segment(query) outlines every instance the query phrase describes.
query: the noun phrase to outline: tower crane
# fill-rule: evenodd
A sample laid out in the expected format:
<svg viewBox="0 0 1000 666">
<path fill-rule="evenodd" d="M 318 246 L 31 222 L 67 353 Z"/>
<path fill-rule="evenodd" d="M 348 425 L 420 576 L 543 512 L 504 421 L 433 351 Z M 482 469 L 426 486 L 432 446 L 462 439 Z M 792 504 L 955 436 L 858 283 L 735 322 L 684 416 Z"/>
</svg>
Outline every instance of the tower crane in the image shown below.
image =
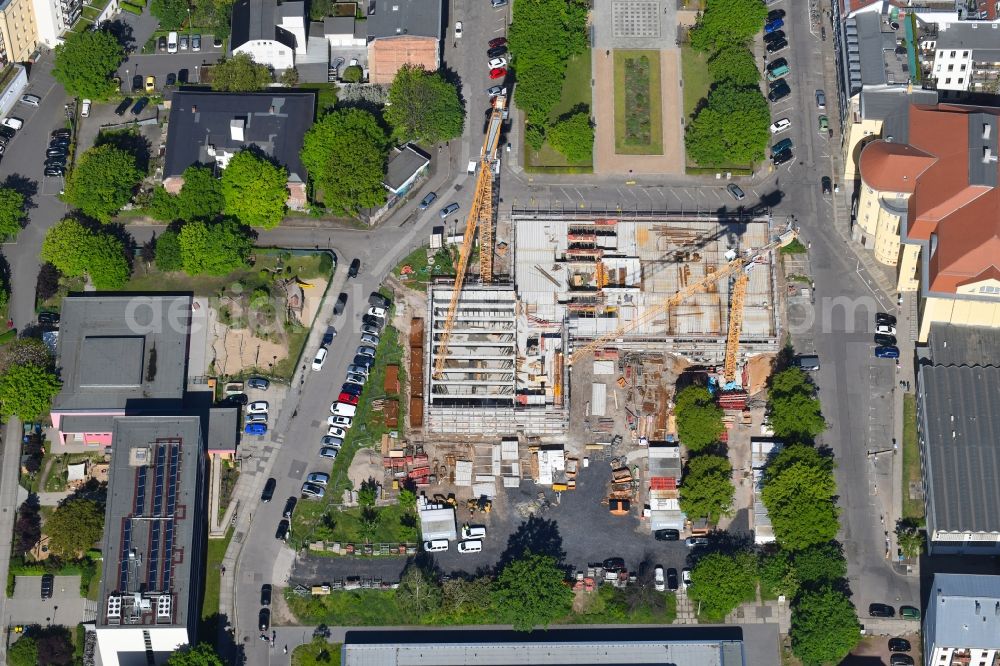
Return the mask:
<svg viewBox="0 0 1000 666">
<path fill-rule="evenodd" d="M 480 278 L 485 285 L 491 283 L 493 278 L 493 188 L 494 169 L 506 102 L 506 96 L 495 96 L 493 100 L 488 128 L 483 141 L 479 162 L 473 200 L 468 216 L 457 266 L 455 280 L 447 314 L 439 341 L 434 371 L 434 377 L 440 377 L 443 372 L 447 349 L 462 288 L 475 236 L 478 229 L 480 244 Z"/>
<path fill-rule="evenodd" d="M 737 286 L 741 279 L 746 279 L 746 271 L 757 257 L 777 248 L 789 244 L 797 235 L 797 230 L 790 229 L 771 242 L 746 256 L 738 256 L 721 268 L 688 285 L 663 301 L 647 309 L 640 317 L 622 324 L 617 328 L 574 350 L 568 358 L 570 365 L 600 347 L 660 316 L 676 305 L 720 280 L 736 273 L 744 273 L 737 278 Z M 727 337 L 727 364 L 732 349 L 734 376 L 736 351 L 738 350 L 739 332 L 733 337 L 731 320 L 729 337 Z M 742 321 L 742 296 L 741 298 L 738 318 Z M 745 295 L 746 281 L 742 288 Z M 730 345 L 731 340 L 735 340 L 735 345 Z"/>
</svg>

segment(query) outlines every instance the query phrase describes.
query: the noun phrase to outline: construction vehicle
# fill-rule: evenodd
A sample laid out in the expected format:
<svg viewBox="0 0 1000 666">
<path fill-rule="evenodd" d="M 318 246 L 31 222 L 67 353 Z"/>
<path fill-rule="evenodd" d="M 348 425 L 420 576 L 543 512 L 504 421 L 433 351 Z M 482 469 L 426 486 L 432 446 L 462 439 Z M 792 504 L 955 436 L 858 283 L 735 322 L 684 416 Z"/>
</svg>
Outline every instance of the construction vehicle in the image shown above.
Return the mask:
<svg viewBox="0 0 1000 666">
<path fill-rule="evenodd" d="M 747 270 L 759 257 L 772 250 L 786 245 L 796 238 L 798 232 L 792 228 L 780 235 L 779 238 L 752 252 L 737 256 L 721 268 L 690 284 L 658 304 L 650 307 L 640 316 L 619 326 L 614 330 L 598 337 L 592 341 L 575 349 L 567 358 L 570 365 L 620 337 L 661 316 L 671 308 L 693 295 L 727 277 Z M 738 349 L 739 331 L 734 337 L 736 344 L 733 351 L 734 360 Z M 740 303 L 740 318 L 742 318 L 742 297 Z M 729 354 L 729 345 L 727 345 L 727 358 Z M 746 285 L 743 284 L 744 295 Z"/>
<path fill-rule="evenodd" d="M 444 369 L 447 347 L 454 324 L 454 319 L 475 237 L 478 230 L 480 247 L 480 278 L 483 284 L 491 284 L 493 277 L 493 181 L 495 173 L 494 166 L 497 162 L 497 152 L 506 104 L 506 97 L 498 96 L 493 99 L 493 106 L 487 131 L 482 146 L 473 200 L 469 213 L 457 264 L 454 284 L 448 311 L 438 345 L 434 376 L 440 377 Z"/>
</svg>

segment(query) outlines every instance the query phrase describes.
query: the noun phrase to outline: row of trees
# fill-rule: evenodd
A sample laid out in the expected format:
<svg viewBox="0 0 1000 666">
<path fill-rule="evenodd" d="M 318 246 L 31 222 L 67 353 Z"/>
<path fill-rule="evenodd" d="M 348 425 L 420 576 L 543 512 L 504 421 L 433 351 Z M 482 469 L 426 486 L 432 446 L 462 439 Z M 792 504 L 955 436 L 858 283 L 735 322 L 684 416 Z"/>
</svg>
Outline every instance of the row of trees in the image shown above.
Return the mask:
<svg viewBox="0 0 1000 666">
<path fill-rule="evenodd" d="M 682 511 L 692 520 L 705 520 L 715 525 L 722 516 L 731 514 L 735 490 L 732 484 L 732 467 L 720 442 L 724 429 L 723 412 L 708 389 L 700 385 L 691 385 L 678 392 L 675 401 L 675 410 L 678 434 L 690 456 L 685 467 L 679 494 L 679 501 Z"/>
<path fill-rule="evenodd" d="M 748 163 L 762 158 L 769 139 L 770 110 L 759 88 L 760 74 L 748 45 L 749 40 L 760 30 L 766 16 L 766 8 L 762 0 L 708 0 L 705 10 L 689 36 L 692 47 L 709 55 L 708 70 L 714 81 L 706 99 L 686 127 L 685 140 L 688 157 L 701 165 L 726 165 Z"/>
</svg>

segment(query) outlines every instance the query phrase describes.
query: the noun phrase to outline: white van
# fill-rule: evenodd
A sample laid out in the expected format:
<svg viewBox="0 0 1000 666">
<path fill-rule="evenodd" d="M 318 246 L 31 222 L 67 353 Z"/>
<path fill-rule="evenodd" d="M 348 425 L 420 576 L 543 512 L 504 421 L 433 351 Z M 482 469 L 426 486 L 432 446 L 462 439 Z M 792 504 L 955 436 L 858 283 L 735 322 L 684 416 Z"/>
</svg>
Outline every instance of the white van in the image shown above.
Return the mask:
<svg viewBox="0 0 1000 666">
<path fill-rule="evenodd" d="M 170 32 L 168 36 L 167 43 L 167 53 L 178 53 L 178 32 Z"/>
<path fill-rule="evenodd" d="M 486 536 L 486 529 L 484 526 L 464 524 L 462 528 L 462 539 L 480 539 Z"/>
<path fill-rule="evenodd" d="M 336 403 L 331 413 L 335 416 L 354 417 L 356 413 L 357 407 L 349 404 L 339 402 Z"/>
<path fill-rule="evenodd" d="M 448 550 L 450 545 L 448 540 L 440 539 L 441 540 L 424 541 L 423 547 L 425 552 L 443 552 Z"/>
<path fill-rule="evenodd" d="M 473 553 L 481 552 L 483 548 L 483 542 L 480 540 L 470 540 L 466 541 L 463 541 L 458 544 L 457 549 L 460 554 Z"/>
</svg>

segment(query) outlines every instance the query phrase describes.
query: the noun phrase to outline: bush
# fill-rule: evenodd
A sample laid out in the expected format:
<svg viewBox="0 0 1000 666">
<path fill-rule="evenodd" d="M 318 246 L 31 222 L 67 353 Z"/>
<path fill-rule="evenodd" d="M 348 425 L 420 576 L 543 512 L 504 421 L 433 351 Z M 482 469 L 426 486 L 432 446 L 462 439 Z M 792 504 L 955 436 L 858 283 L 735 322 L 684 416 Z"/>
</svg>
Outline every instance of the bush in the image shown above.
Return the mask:
<svg viewBox="0 0 1000 666">
<path fill-rule="evenodd" d="M 346 68 L 343 73 L 342 80 L 347 83 L 357 83 L 361 81 L 363 76 L 363 69 L 358 65 L 354 65 Z"/>
<path fill-rule="evenodd" d="M 120 3 L 120 8 L 123 10 L 136 15 L 141 15 L 144 8 L 127 2 Z"/>
</svg>

